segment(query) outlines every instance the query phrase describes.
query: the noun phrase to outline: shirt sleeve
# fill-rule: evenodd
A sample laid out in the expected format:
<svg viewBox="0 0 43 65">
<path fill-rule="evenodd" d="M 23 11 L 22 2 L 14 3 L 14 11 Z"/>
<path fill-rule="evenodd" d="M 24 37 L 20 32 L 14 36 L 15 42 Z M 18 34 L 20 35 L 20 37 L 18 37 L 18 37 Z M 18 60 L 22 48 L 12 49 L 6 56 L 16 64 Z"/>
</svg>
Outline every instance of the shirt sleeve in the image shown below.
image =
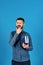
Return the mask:
<svg viewBox="0 0 43 65">
<path fill-rule="evenodd" d="M 28 50 L 32 51 L 33 49 L 32 39 L 30 35 L 29 36 L 29 46 Z"/>
<path fill-rule="evenodd" d="M 10 34 L 9 43 L 12 47 L 15 43 L 17 39 L 18 35 L 16 32 L 12 38 L 12 34 Z"/>
</svg>

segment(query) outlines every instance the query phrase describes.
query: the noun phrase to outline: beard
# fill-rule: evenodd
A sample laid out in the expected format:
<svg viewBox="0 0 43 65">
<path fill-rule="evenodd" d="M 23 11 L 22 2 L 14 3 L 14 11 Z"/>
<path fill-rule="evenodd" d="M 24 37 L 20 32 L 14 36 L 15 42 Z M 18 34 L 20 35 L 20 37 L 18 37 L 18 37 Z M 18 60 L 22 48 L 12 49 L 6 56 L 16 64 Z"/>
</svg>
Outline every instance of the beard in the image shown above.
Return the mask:
<svg viewBox="0 0 43 65">
<path fill-rule="evenodd" d="M 16 26 L 17 29 L 20 27 L 22 30 L 23 26 L 21 28 L 21 25 Z"/>
</svg>

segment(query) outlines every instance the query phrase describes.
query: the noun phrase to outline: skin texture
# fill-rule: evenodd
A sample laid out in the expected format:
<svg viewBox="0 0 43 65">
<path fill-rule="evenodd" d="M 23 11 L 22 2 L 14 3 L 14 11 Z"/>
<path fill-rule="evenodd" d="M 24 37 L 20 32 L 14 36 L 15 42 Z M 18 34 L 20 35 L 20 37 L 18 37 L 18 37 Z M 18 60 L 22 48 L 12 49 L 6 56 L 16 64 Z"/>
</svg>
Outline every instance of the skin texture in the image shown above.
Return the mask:
<svg viewBox="0 0 43 65">
<path fill-rule="evenodd" d="M 24 22 L 21 20 L 17 20 L 16 23 L 16 33 L 19 34 L 20 34 L 24 26 Z M 25 45 L 27 44 L 22 43 L 22 47 L 28 49 L 29 48 L 29 44 Z"/>
</svg>

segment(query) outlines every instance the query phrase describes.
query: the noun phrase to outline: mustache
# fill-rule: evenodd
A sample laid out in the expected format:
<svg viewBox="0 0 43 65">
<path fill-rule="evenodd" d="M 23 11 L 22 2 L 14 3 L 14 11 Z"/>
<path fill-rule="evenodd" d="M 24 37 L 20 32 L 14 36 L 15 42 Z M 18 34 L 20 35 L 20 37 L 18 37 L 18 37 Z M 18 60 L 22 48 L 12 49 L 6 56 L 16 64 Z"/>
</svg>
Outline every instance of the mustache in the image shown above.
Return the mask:
<svg viewBox="0 0 43 65">
<path fill-rule="evenodd" d="M 19 27 L 21 27 L 21 25 L 16 26 Z"/>
<path fill-rule="evenodd" d="M 18 28 L 22 26 L 18 25 L 16 27 Z"/>
<path fill-rule="evenodd" d="M 15 27 L 17 27 L 18 29 L 20 26 L 22 30 L 23 26 L 21 27 L 21 25 L 19 25 Z"/>
</svg>

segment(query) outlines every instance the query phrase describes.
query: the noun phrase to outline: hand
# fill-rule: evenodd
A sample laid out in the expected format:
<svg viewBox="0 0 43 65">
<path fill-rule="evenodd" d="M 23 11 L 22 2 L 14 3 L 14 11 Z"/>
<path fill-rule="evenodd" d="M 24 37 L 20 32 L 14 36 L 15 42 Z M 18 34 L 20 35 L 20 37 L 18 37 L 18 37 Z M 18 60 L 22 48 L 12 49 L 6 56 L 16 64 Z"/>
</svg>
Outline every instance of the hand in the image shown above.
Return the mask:
<svg viewBox="0 0 43 65">
<path fill-rule="evenodd" d="M 25 45 L 27 44 L 22 43 L 22 47 L 28 49 L 29 48 L 29 44 Z"/>
<path fill-rule="evenodd" d="M 19 28 L 17 30 L 16 28 L 16 33 L 19 34 L 20 34 L 22 30 L 23 29 Z"/>
</svg>

